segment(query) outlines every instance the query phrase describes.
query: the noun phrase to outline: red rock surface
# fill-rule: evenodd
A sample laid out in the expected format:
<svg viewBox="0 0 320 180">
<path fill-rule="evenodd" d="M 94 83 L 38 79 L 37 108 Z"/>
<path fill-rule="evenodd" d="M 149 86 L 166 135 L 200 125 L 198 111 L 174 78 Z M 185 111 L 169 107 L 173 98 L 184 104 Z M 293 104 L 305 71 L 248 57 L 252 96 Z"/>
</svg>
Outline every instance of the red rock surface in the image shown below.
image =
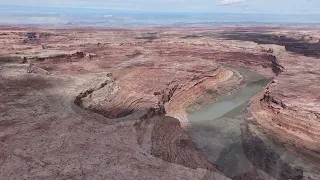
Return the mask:
<svg viewBox="0 0 320 180">
<path fill-rule="evenodd" d="M 287 54 L 282 54 L 277 56 L 282 65 L 285 67 L 284 72 L 277 76 L 271 84 L 267 88 L 264 93 L 255 100 L 252 110 L 255 118 L 260 125 L 269 133 L 285 142 L 289 145 L 304 149 L 311 150 L 311 154 L 314 156 L 320 152 L 320 136 L 319 132 L 320 128 L 320 97 L 318 92 L 320 92 L 320 69 L 318 59 L 309 58 L 302 56 Z"/>
<path fill-rule="evenodd" d="M 316 49 L 307 52 L 311 57 L 302 56 L 304 48 L 295 47 L 301 55 L 289 53 L 281 45 L 281 41 L 264 45 L 254 43 L 255 39 L 244 40 L 230 36 L 229 31 L 238 33 L 238 28 L 222 28 L 216 29 L 194 28 L 181 29 L 177 28 L 123 29 L 99 29 L 77 28 L 72 29 L 3 27 L 0 33 L 0 118 L 0 167 L 0 177 L 7 179 L 62 179 L 66 178 L 81 179 L 85 178 L 102 179 L 227 179 L 205 157 L 194 145 L 183 128 L 187 125 L 185 108 L 208 89 L 212 89 L 238 73 L 228 65 L 249 67 L 268 77 L 275 77 L 274 82 L 259 96 L 254 99 L 250 109 L 257 122 L 269 133 L 288 143 L 311 150 L 315 153 L 319 152 L 319 91 L 319 66 Z M 293 30 L 297 34 L 307 32 L 300 30 L 270 28 L 269 34 L 289 36 Z M 310 31 L 310 36 L 314 37 L 307 43 L 315 43 L 317 31 Z M 35 32 L 37 37 L 29 39 L 27 32 Z M 249 32 L 255 28 L 242 28 Z M 260 31 L 256 34 L 266 33 Z"/>
</svg>

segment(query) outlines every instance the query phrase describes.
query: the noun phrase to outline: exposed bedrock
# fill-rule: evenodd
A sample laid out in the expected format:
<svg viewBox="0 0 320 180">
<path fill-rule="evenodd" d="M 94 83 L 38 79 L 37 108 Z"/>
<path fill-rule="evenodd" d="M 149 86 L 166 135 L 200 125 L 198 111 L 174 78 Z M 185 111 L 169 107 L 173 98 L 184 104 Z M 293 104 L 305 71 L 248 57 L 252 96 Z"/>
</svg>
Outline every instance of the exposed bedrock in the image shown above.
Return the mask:
<svg viewBox="0 0 320 180">
<path fill-rule="evenodd" d="M 142 149 L 148 152 L 154 156 L 164 160 L 168 162 L 178 164 L 194 169 L 200 168 L 209 170 L 215 172 L 219 172 L 214 165 L 211 164 L 207 159 L 204 154 L 197 150 L 195 145 L 192 141 L 188 136 L 183 128 L 182 128 L 179 120 L 174 118 L 162 115 L 161 115 L 148 119 L 143 119 L 136 123 L 135 127 L 138 133 L 138 141 Z"/>
<path fill-rule="evenodd" d="M 172 70 L 160 69 L 156 70 L 154 69 L 138 68 L 131 71 L 126 75 L 117 79 L 111 77 L 105 81 L 93 83 L 92 87 L 80 93 L 77 97 L 75 101 L 76 104 L 84 108 L 103 115 L 108 118 L 121 118 L 126 116 L 132 114 L 139 118 L 149 116 L 148 113 L 154 112 L 155 115 L 165 113 L 173 116 L 178 114 L 182 116 L 185 114 L 185 108 L 196 98 L 202 94 L 207 88 L 212 87 L 232 76 L 233 72 L 219 65 L 213 65 L 202 69 L 200 72 L 196 72 L 186 69 L 177 69 L 178 73 Z M 150 78 L 151 74 L 157 78 Z"/>
<path fill-rule="evenodd" d="M 280 56 L 282 64 L 285 68 L 284 72 L 277 76 L 271 84 L 261 93 L 254 98 L 250 107 L 254 118 L 268 134 L 277 139 L 283 141 L 288 148 L 314 164 L 320 165 L 318 158 L 320 151 L 320 99 L 319 95 L 320 89 L 320 69 L 318 59 L 309 58 L 300 56 L 299 58 L 291 56 L 287 56 L 284 58 Z"/>
<path fill-rule="evenodd" d="M 143 150 L 156 157 L 168 162 L 185 166 L 194 169 L 206 169 L 213 172 L 218 172 L 215 176 L 222 174 L 213 164 L 208 161 L 204 154 L 197 150 L 194 144 L 185 131 L 181 123 L 186 123 L 185 119 L 178 119 L 173 117 L 165 116 L 171 114 L 180 117 L 185 117 L 186 114 L 185 109 L 192 101 L 203 93 L 207 88 L 216 86 L 219 82 L 223 82 L 232 76 L 233 72 L 219 65 L 216 64 L 202 69 L 204 71 L 193 71 L 186 69 L 179 69 L 180 73 L 176 73 L 171 71 L 140 68 L 135 69 L 131 71 L 126 75 L 119 78 L 114 78 L 110 73 L 106 75 L 105 79 L 91 82 L 91 87 L 79 94 L 74 101 L 77 105 L 91 111 L 101 114 L 109 119 L 113 119 L 129 117 L 133 120 L 138 120 L 135 126 L 138 136 L 138 142 Z M 157 78 L 147 79 L 152 72 Z M 155 85 L 147 87 L 146 83 Z M 212 180 L 212 174 L 207 177 Z M 226 178 L 220 175 L 219 179 Z"/>
</svg>

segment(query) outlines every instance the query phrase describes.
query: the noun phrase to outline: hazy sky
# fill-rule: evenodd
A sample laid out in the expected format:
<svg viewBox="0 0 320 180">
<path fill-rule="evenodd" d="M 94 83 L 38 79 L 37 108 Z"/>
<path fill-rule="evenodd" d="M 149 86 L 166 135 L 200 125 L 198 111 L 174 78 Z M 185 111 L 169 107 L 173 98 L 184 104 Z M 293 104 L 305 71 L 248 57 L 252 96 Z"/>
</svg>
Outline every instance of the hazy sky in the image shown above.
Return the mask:
<svg viewBox="0 0 320 180">
<path fill-rule="evenodd" d="M 216 12 L 239 13 L 251 13 L 280 14 L 320 14 L 320 0 L 45 0 L 0 0 L 0 6 L 5 5 L 39 6 L 67 7 L 84 8 L 97 8 L 121 10 L 144 11 L 173 12 L 210 12 L 214 13 Z"/>
</svg>

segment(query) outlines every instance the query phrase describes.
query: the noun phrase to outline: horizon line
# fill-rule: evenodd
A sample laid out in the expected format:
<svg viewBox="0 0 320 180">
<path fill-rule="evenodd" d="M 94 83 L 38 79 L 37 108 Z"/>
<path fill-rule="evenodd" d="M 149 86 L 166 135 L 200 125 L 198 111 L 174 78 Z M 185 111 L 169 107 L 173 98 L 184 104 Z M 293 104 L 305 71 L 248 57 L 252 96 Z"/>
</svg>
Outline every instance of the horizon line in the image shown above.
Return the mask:
<svg viewBox="0 0 320 180">
<path fill-rule="evenodd" d="M 245 12 L 212 12 L 206 11 L 202 12 L 196 11 L 163 11 L 153 10 L 155 11 L 141 10 L 126 9 L 116 8 L 106 8 L 100 7 L 102 8 L 96 7 L 79 7 L 59 6 L 34 6 L 16 5 L 2 5 L 1 4 L 0 9 L 20 7 L 18 8 L 44 8 L 63 9 L 72 9 L 77 10 L 75 9 L 94 10 L 102 10 L 115 11 L 118 13 L 153 13 L 172 14 L 185 14 L 189 13 L 198 14 L 244 14 L 248 15 L 252 14 L 257 15 L 304 15 L 302 16 L 311 15 L 320 15 L 320 11 L 319 13 L 303 14 L 305 13 L 265 13 Z"/>
</svg>

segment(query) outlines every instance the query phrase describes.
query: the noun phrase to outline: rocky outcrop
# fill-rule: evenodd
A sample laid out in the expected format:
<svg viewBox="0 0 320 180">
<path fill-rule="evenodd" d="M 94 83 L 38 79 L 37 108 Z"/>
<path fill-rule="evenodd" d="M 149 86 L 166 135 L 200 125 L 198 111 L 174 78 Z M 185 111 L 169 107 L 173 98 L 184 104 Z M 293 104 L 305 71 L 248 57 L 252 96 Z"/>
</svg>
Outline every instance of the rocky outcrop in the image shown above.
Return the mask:
<svg viewBox="0 0 320 180">
<path fill-rule="evenodd" d="M 61 60 L 65 61 L 66 60 L 78 60 L 83 58 L 86 57 L 86 53 L 79 51 L 80 52 L 75 52 L 70 54 L 66 53 L 67 54 L 56 54 L 46 55 L 34 57 L 32 58 L 35 59 L 37 61 L 51 61 L 53 63 L 61 63 Z"/>
<path fill-rule="evenodd" d="M 194 169 L 200 168 L 209 170 L 215 172 L 220 172 L 214 165 L 210 163 L 204 155 L 198 150 L 197 150 L 195 145 L 192 141 L 188 136 L 185 131 L 181 126 L 180 120 L 167 116 L 161 115 L 160 116 L 156 116 L 150 119 L 143 119 L 138 122 L 135 126 L 138 133 L 138 141 L 142 148 L 156 157 L 164 160 L 164 161 L 181 165 Z"/>
<path fill-rule="evenodd" d="M 153 117 L 149 114 L 158 114 L 165 113 L 173 117 L 178 117 L 181 121 L 186 122 L 185 116 L 186 116 L 185 108 L 208 88 L 216 86 L 217 84 L 226 80 L 232 76 L 232 72 L 220 66 L 216 65 L 212 67 L 207 67 L 207 69 L 212 70 L 210 73 L 201 72 L 193 72 L 182 70 L 179 76 L 174 75 L 173 71 L 167 71 L 167 74 L 163 74 L 162 70 L 144 69 L 138 69 L 131 71 L 128 75 L 107 82 L 103 82 L 79 94 L 75 102 L 78 105 L 92 111 L 103 115 L 108 118 L 121 118 L 133 113 L 139 118 Z M 168 77 L 163 79 L 162 77 L 163 83 L 159 82 L 155 77 L 147 80 L 142 80 L 145 78 L 149 78 L 148 76 L 151 72 L 155 75 Z M 127 86 L 135 79 L 141 79 L 141 81 L 138 80 L 134 86 Z M 145 83 L 151 83 L 155 86 L 146 86 Z M 184 74 L 187 76 L 182 76 Z"/>
<path fill-rule="evenodd" d="M 277 75 L 278 75 L 282 72 L 283 72 L 284 67 L 281 65 L 279 63 L 276 57 L 274 56 L 268 56 L 268 58 L 270 61 L 270 65 L 271 67 L 273 72 Z"/>
<path fill-rule="evenodd" d="M 31 43 L 36 42 L 38 37 L 36 32 L 28 32 L 27 34 L 27 38 L 22 42 L 26 43 Z"/>
<path fill-rule="evenodd" d="M 284 71 L 274 79 L 272 83 L 267 87 L 265 91 L 253 99 L 253 104 L 251 105 L 254 119 L 262 126 L 265 131 L 273 137 L 282 141 L 289 147 L 294 147 L 305 153 L 298 155 L 312 162 L 318 164 L 314 158 L 309 158 L 319 156 L 320 150 L 320 133 L 319 135 L 320 127 L 319 120 L 320 106 L 320 101 L 318 94 L 314 92 L 320 92 L 320 86 L 318 85 L 320 82 L 319 63 L 316 59 L 299 56 L 298 61 L 296 56 L 283 54 L 278 56 L 282 65 L 285 67 Z"/>
<path fill-rule="evenodd" d="M 166 85 L 164 89 L 153 93 L 152 95 L 143 94 L 147 89 L 141 92 L 128 91 L 123 84 L 127 77 L 116 79 L 109 73 L 105 75 L 105 80 L 92 82 L 91 87 L 78 95 L 75 100 L 75 104 L 88 110 L 101 114 L 106 117 L 111 119 L 115 118 L 132 117 L 136 117 L 140 120 L 134 124 L 138 135 L 137 140 L 143 150 L 148 153 L 167 162 L 182 165 L 189 168 L 196 169 L 200 168 L 215 172 L 221 173 L 213 164 L 208 161 L 204 154 L 197 150 L 194 144 L 182 127 L 181 120 L 166 116 L 167 112 L 166 108 L 172 106 L 178 107 L 168 109 L 171 111 L 174 110 L 185 113 L 185 108 L 188 103 L 193 101 L 192 97 L 196 97 L 204 91 L 204 88 L 198 89 L 196 85 L 201 85 L 206 86 L 213 85 L 225 79 L 219 77 L 229 78 L 223 74 L 230 72 L 217 65 L 211 75 L 203 75 L 189 79 L 177 79 Z M 184 100 L 181 106 L 176 105 L 177 95 Z M 154 96 L 154 102 L 149 101 L 151 96 Z M 191 94 L 182 94 L 187 92 Z"/>
</svg>

